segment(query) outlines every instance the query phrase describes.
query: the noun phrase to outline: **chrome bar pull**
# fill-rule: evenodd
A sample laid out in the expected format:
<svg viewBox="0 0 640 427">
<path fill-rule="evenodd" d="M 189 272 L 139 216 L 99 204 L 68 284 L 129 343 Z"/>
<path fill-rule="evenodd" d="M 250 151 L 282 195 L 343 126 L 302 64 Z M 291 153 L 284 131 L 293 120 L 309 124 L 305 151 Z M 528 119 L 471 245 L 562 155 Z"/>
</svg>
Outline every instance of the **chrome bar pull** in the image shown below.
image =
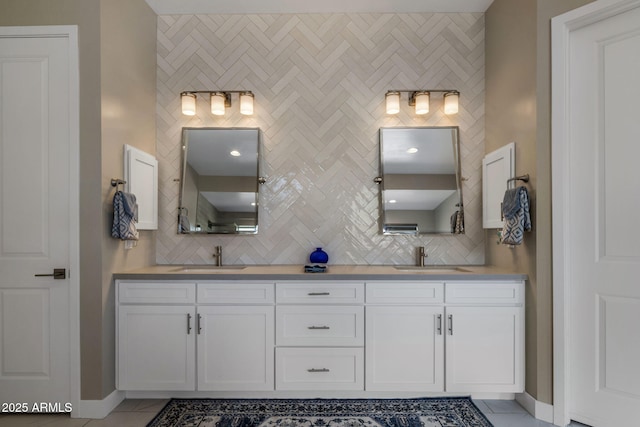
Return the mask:
<svg viewBox="0 0 640 427">
<path fill-rule="evenodd" d="M 330 292 L 312 292 L 308 293 L 308 296 L 329 296 L 330 294 Z"/>
<path fill-rule="evenodd" d="M 62 268 L 54 268 L 54 270 L 53 274 L 36 274 L 33 276 L 38 277 L 53 277 L 55 281 L 56 280 L 61 280 L 66 279 L 66 269 Z"/>
<path fill-rule="evenodd" d="M 449 324 L 448 329 L 449 335 L 453 335 L 453 317 L 450 313 L 450 315 L 448 315 L 448 322 Z"/>
<path fill-rule="evenodd" d="M 328 330 L 331 328 L 328 326 L 309 326 L 308 329 L 311 330 Z"/>
<path fill-rule="evenodd" d="M 437 316 L 437 333 L 438 335 L 442 335 L 442 316 L 443 315 L 439 314 Z"/>
<path fill-rule="evenodd" d="M 326 368 L 319 368 L 321 369 L 316 368 L 313 368 L 306 370 L 311 373 L 317 373 L 330 372 L 330 370 Z"/>
<path fill-rule="evenodd" d="M 189 335 L 192 329 L 191 324 L 191 319 L 192 317 L 190 313 L 187 313 L 187 334 Z"/>
<path fill-rule="evenodd" d="M 201 314 L 198 314 L 197 317 L 197 334 L 200 335 L 201 333 L 201 321 L 202 317 Z"/>
</svg>

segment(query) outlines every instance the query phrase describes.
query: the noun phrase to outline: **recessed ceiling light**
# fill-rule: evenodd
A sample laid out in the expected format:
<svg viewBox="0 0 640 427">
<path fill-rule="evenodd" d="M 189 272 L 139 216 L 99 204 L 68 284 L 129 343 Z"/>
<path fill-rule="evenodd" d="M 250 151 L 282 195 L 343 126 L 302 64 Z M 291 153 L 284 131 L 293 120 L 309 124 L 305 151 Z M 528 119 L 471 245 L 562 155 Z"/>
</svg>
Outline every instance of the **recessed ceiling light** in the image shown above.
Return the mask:
<svg viewBox="0 0 640 427">
<path fill-rule="evenodd" d="M 235 150 L 234 150 L 230 152 L 230 155 L 236 157 L 240 156 L 242 154 L 239 151 Z"/>
<path fill-rule="evenodd" d="M 414 147 L 410 147 L 412 148 L 407 149 L 407 153 L 412 154 L 417 153 L 418 151 L 418 149 Z"/>
</svg>

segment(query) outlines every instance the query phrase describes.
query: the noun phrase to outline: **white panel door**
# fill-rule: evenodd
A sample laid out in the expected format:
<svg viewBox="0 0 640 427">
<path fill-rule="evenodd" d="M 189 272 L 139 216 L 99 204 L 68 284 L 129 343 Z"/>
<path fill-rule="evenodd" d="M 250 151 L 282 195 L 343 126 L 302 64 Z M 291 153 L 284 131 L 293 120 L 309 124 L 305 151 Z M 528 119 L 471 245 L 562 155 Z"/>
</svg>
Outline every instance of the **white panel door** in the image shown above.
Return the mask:
<svg viewBox="0 0 640 427">
<path fill-rule="evenodd" d="M 0 272 L 0 402 L 70 402 L 69 314 L 70 284 L 68 279 L 70 258 L 70 120 L 69 39 L 64 37 L 38 38 L 0 38 Z M 54 268 L 67 269 L 67 278 L 35 277 L 36 274 L 53 274 Z"/>
<path fill-rule="evenodd" d="M 636 218 L 640 210 L 640 188 L 637 177 L 640 154 L 640 118 L 637 102 L 640 96 L 640 4 L 636 3 L 635 9 L 605 17 L 572 33 L 570 41 L 568 93 L 569 105 L 569 166 L 567 171 L 570 189 L 567 193 L 569 252 L 567 271 L 570 282 L 571 301 L 569 311 L 571 385 L 569 403 L 571 418 L 596 427 L 637 427 L 640 402 L 640 230 Z"/>
<path fill-rule="evenodd" d="M 415 306 L 366 306 L 366 391 L 444 391 L 444 354 L 443 307 Z"/>
<path fill-rule="evenodd" d="M 241 390 L 252 391 L 274 390 L 274 306 L 199 306 L 197 326 L 198 332 L 198 390 L 237 391 Z"/>
</svg>

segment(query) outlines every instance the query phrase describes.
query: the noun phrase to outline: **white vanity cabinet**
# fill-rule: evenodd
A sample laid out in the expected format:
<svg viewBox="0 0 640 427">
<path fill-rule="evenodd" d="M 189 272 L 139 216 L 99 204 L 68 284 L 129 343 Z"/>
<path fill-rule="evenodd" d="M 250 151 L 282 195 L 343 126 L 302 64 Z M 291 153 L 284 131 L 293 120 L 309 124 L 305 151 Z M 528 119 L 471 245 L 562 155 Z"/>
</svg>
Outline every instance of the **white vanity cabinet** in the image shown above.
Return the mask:
<svg viewBox="0 0 640 427">
<path fill-rule="evenodd" d="M 286 280 L 269 282 L 268 277 L 261 280 L 117 280 L 117 389 L 135 392 L 162 391 L 168 394 L 180 391 L 196 392 L 202 397 L 289 397 L 299 392 L 318 393 L 318 397 L 370 397 L 386 393 L 427 394 L 492 394 L 498 397 L 524 391 L 524 280 L 421 280 L 420 276 L 406 280 L 383 278 L 364 281 L 346 280 Z"/>
<path fill-rule="evenodd" d="M 276 390 L 298 390 L 364 390 L 364 282 L 284 282 L 276 283 Z"/>
<path fill-rule="evenodd" d="M 475 393 L 515 393 L 524 391 L 524 317 L 523 282 L 494 283 L 488 282 L 454 282 L 450 283 L 418 282 L 368 282 L 367 286 L 366 313 L 366 391 L 436 391 Z"/>
<path fill-rule="evenodd" d="M 117 352 L 118 390 L 195 391 L 257 391 L 274 390 L 274 296 L 273 283 L 216 283 L 210 282 L 190 283 L 118 281 L 118 325 Z"/>
</svg>

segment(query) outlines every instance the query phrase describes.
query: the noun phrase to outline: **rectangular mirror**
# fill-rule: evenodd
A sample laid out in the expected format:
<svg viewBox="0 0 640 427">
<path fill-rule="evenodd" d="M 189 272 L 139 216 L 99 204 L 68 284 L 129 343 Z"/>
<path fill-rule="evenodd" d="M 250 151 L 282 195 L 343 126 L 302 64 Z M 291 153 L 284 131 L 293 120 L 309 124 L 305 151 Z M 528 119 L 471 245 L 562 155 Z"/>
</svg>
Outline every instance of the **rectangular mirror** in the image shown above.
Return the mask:
<svg viewBox="0 0 640 427">
<path fill-rule="evenodd" d="M 381 234 L 464 234 L 464 217 L 460 170 L 459 145 L 459 127 L 421 127 L 419 128 L 380 128 L 380 138 L 381 180 L 379 179 L 381 187 Z"/>
<path fill-rule="evenodd" d="M 260 149 L 260 130 L 256 128 L 182 128 L 182 171 L 178 226 L 178 232 L 184 234 L 256 234 L 258 230 L 259 153 Z"/>
</svg>

